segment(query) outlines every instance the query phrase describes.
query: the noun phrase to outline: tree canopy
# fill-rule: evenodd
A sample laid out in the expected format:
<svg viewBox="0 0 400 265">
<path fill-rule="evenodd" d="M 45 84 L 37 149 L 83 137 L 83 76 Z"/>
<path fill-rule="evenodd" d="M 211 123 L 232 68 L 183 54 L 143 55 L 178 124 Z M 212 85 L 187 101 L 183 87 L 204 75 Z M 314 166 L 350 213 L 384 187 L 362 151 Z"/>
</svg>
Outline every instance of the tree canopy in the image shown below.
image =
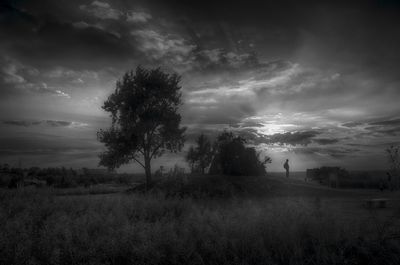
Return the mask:
<svg viewBox="0 0 400 265">
<path fill-rule="evenodd" d="M 265 165 L 271 162 L 270 157 L 266 156 L 264 159 L 260 160 L 260 154 L 252 147 L 245 146 L 246 140 L 240 136 L 236 136 L 231 132 L 224 132 L 217 137 L 216 152 L 210 168 L 210 174 L 217 174 L 222 173 L 228 175 L 266 175 Z"/>
<path fill-rule="evenodd" d="M 180 76 L 176 74 L 170 74 L 163 72 L 160 68 L 152 69 L 146 69 L 138 66 L 135 71 L 129 71 L 123 75 L 122 79 L 117 81 L 115 90 L 104 103 L 102 107 L 105 111 L 109 112 L 112 119 L 112 123 L 110 128 L 106 130 L 100 130 L 97 135 L 100 142 L 105 143 L 106 151 L 100 154 L 100 164 L 111 169 L 117 168 L 131 161 L 135 161 L 145 169 L 146 177 L 146 184 L 151 186 L 151 159 L 161 156 L 166 151 L 176 152 L 181 150 L 184 143 L 184 134 L 186 128 L 180 127 L 181 117 L 177 110 L 181 105 Z"/>
</svg>

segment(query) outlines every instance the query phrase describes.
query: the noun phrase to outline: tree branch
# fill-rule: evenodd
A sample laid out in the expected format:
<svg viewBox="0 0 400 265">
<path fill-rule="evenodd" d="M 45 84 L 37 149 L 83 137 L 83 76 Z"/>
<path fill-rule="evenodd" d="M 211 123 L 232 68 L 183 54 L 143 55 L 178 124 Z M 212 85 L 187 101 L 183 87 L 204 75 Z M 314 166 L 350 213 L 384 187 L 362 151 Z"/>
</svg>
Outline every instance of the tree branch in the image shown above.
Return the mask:
<svg viewBox="0 0 400 265">
<path fill-rule="evenodd" d="M 164 143 L 160 143 L 157 147 L 156 146 L 152 153 L 150 157 L 150 159 L 153 158 L 153 157 L 158 150 L 163 144 Z"/>
<path fill-rule="evenodd" d="M 154 125 L 150 130 L 150 140 L 154 134 L 156 130 L 159 125 L 155 123 Z"/>
<path fill-rule="evenodd" d="M 137 159 L 134 157 L 132 157 L 134 160 L 144 168 L 145 168 L 145 167 L 142 162 L 141 162 Z"/>
<path fill-rule="evenodd" d="M 138 153 L 139 151 L 144 157 L 144 151 L 142 149 L 138 149 Z"/>
</svg>

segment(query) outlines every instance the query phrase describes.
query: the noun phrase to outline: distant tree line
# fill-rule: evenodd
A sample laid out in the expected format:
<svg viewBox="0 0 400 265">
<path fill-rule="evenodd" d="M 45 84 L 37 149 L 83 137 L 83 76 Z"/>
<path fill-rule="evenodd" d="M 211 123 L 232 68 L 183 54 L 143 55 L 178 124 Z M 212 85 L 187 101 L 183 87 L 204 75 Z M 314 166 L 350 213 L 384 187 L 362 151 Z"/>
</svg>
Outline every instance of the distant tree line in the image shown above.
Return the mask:
<svg viewBox="0 0 400 265">
<path fill-rule="evenodd" d="M 95 170 L 84 168 L 76 170 L 71 168 L 60 167 L 38 168 L 40 167 L 21 168 L 11 167 L 7 164 L 0 165 L 0 187 L 16 188 L 18 187 L 31 185 L 38 186 L 49 186 L 57 188 L 70 188 L 80 186 L 87 186 L 103 183 L 117 182 L 118 183 L 130 183 L 130 177 L 126 174 L 114 174 L 109 172 L 99 173 Z"/>
</svg>

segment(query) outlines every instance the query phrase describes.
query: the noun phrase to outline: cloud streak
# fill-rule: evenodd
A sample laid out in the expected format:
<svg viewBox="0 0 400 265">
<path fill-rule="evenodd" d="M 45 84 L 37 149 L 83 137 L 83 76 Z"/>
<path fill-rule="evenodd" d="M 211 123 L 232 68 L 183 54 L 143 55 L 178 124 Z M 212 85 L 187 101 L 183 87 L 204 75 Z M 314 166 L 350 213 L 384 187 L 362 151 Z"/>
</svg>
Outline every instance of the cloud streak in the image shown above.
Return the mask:
<svg viewBox="0 0 400 265">
<path fill-rule="evenodd" d="M 68 127 L 75 128 L 88 126 L 88 124 L 79 122 L 71 121 L 51 120 L 35 120 L 31 121 L 27 120 L 6 120 L 2 123 L 6 125 L 17 126 L 29 127 L 34 126 L 39 126 L 60 127 Z"/>
</svg>

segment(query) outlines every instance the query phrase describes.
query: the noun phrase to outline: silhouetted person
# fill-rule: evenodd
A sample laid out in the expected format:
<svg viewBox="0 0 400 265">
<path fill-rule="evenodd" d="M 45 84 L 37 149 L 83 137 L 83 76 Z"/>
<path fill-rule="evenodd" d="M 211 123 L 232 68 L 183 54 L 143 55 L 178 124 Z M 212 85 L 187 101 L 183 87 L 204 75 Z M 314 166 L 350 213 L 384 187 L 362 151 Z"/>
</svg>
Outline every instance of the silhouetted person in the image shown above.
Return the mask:
<svg viewBox="0 0 400 265">
<path fill-rule="evenodd" d="M 283 167 L 285 168 L 286 172 L 286 176 L 288 179 L 289 175 L 289 161 L 287 158 L 286 162 L 285 162 Z"/>
</svg>

